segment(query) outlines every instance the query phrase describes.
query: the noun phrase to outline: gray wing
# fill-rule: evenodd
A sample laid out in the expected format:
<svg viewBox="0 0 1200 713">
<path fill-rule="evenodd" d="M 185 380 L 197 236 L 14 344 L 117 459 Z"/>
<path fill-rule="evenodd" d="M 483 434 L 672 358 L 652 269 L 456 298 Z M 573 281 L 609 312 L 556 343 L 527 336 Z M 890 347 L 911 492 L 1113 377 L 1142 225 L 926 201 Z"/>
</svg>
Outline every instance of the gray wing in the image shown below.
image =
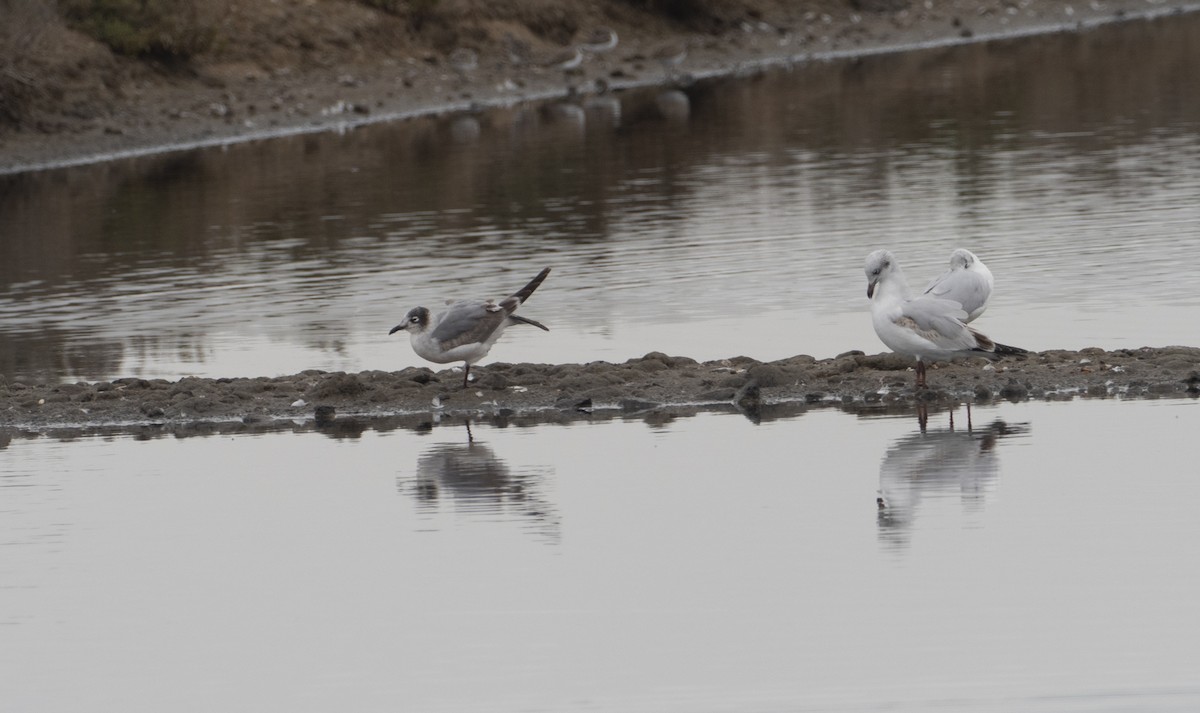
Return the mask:
<svg viewBox="0 0 1200 713">
<path fill-rule="evenodd" d="M 923 296 L 906 302 L 901 305 L 901 320 L 909 320 L 921 336 L 943 348 L 950 349 L 975 349 L 977 345 L 976 338 L 965 324 L 966 312 L 954 301 L 927 296 Z"/>
<path fill-rule="evenodd" d="M 951 270 L 936 278 L 926 287 L 924 293 L 931 296 L 959 303 L 967 314 L 973 313 L 985 304 L 989 295 L 989 287 L 985 278 L 978 273 L 968 270 Z"/>
<path fill-rule="evenodd" d="M 441 316 L 437 325 L 431 333 L 431 337 L 439 342 L 443 349 L 449 349 L 466 344 L 483 342 L 505 323 L 508 315 L 503 309 L 492 303 L 483 301 L 461 301 L 455 303 Z"/>
</svg>

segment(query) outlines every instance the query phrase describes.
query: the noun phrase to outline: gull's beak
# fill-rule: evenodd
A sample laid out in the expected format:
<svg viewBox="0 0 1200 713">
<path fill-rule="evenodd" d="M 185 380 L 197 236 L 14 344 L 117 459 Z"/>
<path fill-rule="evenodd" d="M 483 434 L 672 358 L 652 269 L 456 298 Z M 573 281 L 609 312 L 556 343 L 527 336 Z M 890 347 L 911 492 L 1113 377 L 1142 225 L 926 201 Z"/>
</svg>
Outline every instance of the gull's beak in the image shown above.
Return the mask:
<svg viewBox="0 0 1200 713">
<path fill-rule="evenodd" d="M 402 323 L 392 328 L 389 332 L 389 335 L 393 334 L 398 331 L 406 330 L 407 323 Z"/>
<path fill-rule="evenodd" d="M 877 281 L 873 280 L 868 282 L 867 294 L 868 298 L 872 298 L 877 282 Z"/>
</svg>

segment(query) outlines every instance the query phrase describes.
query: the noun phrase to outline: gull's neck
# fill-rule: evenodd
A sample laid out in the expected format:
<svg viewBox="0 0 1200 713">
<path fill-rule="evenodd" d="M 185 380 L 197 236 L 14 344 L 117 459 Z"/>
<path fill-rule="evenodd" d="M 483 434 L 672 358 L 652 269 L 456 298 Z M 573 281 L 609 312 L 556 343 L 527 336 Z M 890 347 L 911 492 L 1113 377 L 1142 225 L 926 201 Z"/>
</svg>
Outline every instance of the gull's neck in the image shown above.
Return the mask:
<svg viewBox="0 0 1200 713">
<path fill-rule="evenodd" d="M 877 284 L 877 300 L 883 303 L 896 303 L 905 301 L 911 298 L 911 292 L 906 279 L 899 265 L 893 265 L 892 272 Z"/>
</svg>

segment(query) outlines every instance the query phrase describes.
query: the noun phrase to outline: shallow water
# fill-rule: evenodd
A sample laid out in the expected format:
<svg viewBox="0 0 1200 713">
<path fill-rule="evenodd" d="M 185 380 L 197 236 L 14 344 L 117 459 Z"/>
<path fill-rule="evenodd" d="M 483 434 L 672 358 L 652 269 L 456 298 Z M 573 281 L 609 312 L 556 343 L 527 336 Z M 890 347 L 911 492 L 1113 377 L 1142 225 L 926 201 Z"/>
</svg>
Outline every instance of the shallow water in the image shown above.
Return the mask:
<svg viewBox="0 0 1200 713">
<path fill-rule="evenodd" d="M 12 710 L 125 712 L 173 710 L 671 711 L 948 710 L 967 711 L 1192 711 L 1200 705 L 1195 663 L 1200 657 L 1200 529 L 1194 512 L 1200 489 L 1188 443 L 1200 427 L 1200 402 L 1194 401 L 1091 401 L 1003 404 L 966 411 L 930 413 L 924 434 L 914 414 L 857 416 L 831 409 L 794 412 L 756 425 L 736 414 L 704 413 L 502 427 L 452 422 L 400 429 L 383 420 L 350 437 L 284 431 L 252 436 L 2 435 L 0 488 L 0 696 Z"/>
<path fill-rule="evenodd" d="M 995 339 L 1032 349 L 1195 344 L 1200 295 L 1179 272 L 1183 257 L 1200 246 L 1200 99 L 1194 49 L 1200 42 L 1200 14 L 1058 35 L 835 62 L 810 63 L 746 78 L 704 82 L 673 93 L 627 92 L 608 103 L 516 108 L 472 116 L 430 118 L 354 130 L 0 178 L 0 372 L 12 379 L 277 375 L 312 368 L 331 370 L 395 369 L 420 363 L 400 336 L 386 336 L 408 308 L 466 294 L 504 296 L 548 264 L 555 272 L 523 311 L 553 329 L 510 331 L 490 359 L 550 362 L 618 361 L 656 350 L 704 359 L 746 355 L 766 360 L 805 353 L 824 358 L 851 349 L 883 351 L 868 323 L 862 262 L 870 249 L 894 248 L 916 287 L 940 271 L 954 246 L 972 247 L 998 275 L 992 308 L 976 325 Z"/>
</svg>

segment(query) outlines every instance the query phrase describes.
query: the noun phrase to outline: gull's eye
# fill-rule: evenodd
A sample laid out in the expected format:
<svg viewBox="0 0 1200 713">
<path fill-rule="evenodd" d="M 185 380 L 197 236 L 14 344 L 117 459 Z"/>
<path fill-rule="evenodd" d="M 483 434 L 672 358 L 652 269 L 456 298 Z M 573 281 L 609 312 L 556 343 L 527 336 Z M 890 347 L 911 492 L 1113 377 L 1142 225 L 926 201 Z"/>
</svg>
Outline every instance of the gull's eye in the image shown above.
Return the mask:
<svg viewBox="0 0 1200 713">
<path fill-rule="evenodd" d="M 412 315 L 414 316 L 410 317 L 409 321 L 414 324 L 419 323 L 420 320 L 418 315 Z"/>
</svg>

